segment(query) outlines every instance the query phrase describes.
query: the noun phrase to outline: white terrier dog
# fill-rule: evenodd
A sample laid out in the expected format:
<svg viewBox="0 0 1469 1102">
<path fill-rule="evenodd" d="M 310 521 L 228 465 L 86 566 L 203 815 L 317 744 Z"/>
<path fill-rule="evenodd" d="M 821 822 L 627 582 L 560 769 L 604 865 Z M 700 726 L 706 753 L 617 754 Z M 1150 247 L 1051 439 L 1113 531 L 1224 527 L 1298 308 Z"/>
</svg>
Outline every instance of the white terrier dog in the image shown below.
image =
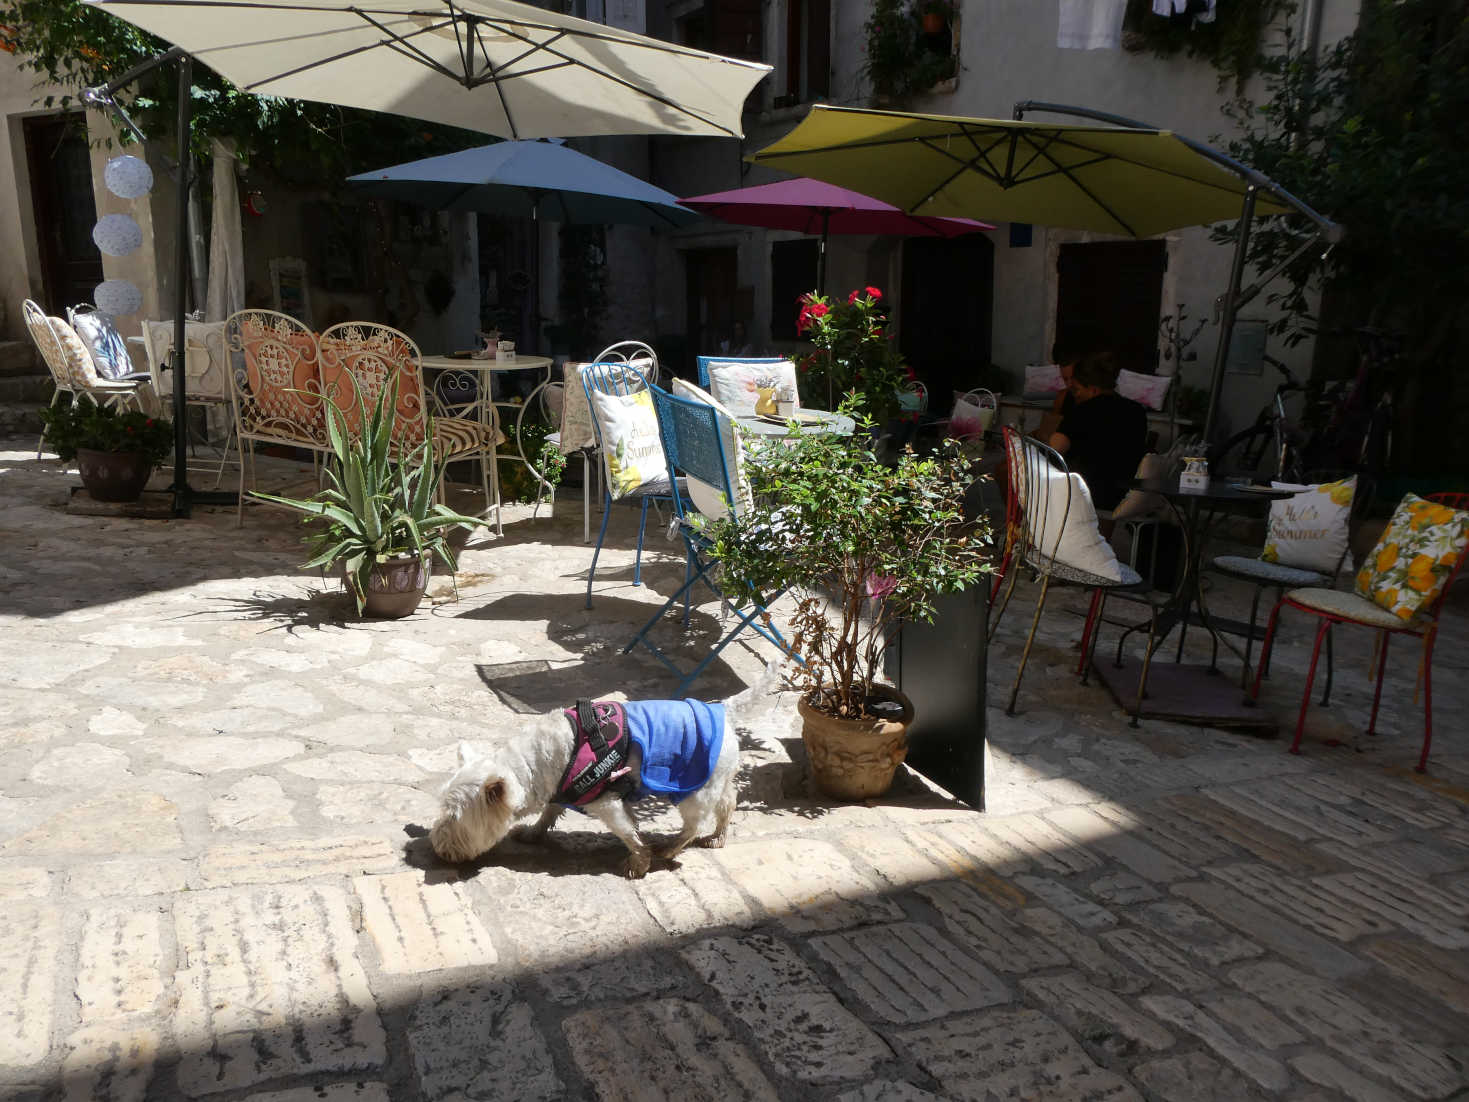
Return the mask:
<svg viewBox="0 0 1469 1102">
<path fill-rule="evenodd" d="M 517 817 L 539 813 L 536 824 L 516 831 L 517 840 L 539 843 L 567 806 L 575 806 L 603 822 L 630 850 L 623 870 L 629 879 L 646 875 L 655 851 L 644 842 L 624 801 L 659 794 L 675 802 L 684 823 L 680 834 L 656 853 L 671 859 L 690 844 L 721 848 L 736 801 L 735 781 L 740 767 L 737 728 L 773 687 L 780 668 L 773 662 L 757 683 L 720 706 L 695 701 L 628 703 L 625 714 L 599 703 L 593 715 L 566 709 L 528 718 L 526 726 L 504 742 L 476 747 L 460 743 L 458 769 L 441 792 L 440 816 L 430 831 L 431 847 L 440 858 L 453 863 L 471 860 L 491 849 L 509 834 Z M 673 732 L 674 741 L 693 751 L 691 768 L 671 761 L 661 745 L 648 739 L 648 716 L 676 715 L 691 721 Z"/>
</svg>

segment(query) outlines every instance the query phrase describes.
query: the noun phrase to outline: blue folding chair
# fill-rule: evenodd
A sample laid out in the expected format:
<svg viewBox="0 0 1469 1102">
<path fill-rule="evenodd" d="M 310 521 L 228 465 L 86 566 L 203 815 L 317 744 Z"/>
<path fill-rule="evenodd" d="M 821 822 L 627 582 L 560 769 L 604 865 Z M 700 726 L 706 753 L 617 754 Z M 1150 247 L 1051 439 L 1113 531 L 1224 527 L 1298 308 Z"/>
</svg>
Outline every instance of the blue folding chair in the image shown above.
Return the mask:
<svg viewBox="0 0 1469 1102">
<path fill-rule="evenodd" d="M 706 390 L 710 390 L 709 369 L 710 363 L 765 364 L 784 363 L 791 357 L 741 357 L 710 355 L 699 355 L 697 359 L 698 378 L 700 387 Z"/>
<path fill-rule="evenodd" d="M 720 423 L 721 413 L 709 404 L 672 395 L 654 385 L 651 389 L 669 470 L 672 475 L 685 477 L 692 489 L 696 481 L 717 492 L 725 506 L 739 519 L 739 498 L 734 483 L 733 458 L 726 453 Z M 674 695 L 680 698 L 716 657 L 748 626 L 778 647 L 787 655 L 800 660 L 778 630 L 770 623 L 767 608 L 752 595 L 736 605 L 734 623 L 707 655 L 687 674 L 647 637 L 675 604 L 683 602 L 683 624 L 686 629 L 690 618 L 691 592 L 700 582 L 723 600 L 725 596 L 715 585 L 709 575 L 718 564 L 706 557 L 710 544 L 694 522 L 681 494 L 673 499 L 679 528 L 686 550 L 685 581 L 624 648 L 624 655 L 640 643 L 681 679 Z M 771 603 L 782 595 L 778 592 L 765 598 Z"/>
<path fill-rule="evenodd" d="M 582 371 L 581 378 L 591 412 L 597 452 L 605 457 L 606 449 L 601 422 L 597 412 L 593 393 L 621 396 L 628 396 L 650 388 L 656 390 L 632 362 L 612 361 L 587 365 Z M 634 586 L 641 585 L 641 561 L 649 504 L 678 500 L 671 477 L 646 483 L 618 500 L 636 499 L 640 501 L 641 508 L 633 582 Z M 601 479 L 603 490 L 603 513 L 587 581 L 586 609 L 592 608 L 592 591 L 597 563 L 604 541 L 613 502 L 609 481 L 605 476 Z"/>
</svg>

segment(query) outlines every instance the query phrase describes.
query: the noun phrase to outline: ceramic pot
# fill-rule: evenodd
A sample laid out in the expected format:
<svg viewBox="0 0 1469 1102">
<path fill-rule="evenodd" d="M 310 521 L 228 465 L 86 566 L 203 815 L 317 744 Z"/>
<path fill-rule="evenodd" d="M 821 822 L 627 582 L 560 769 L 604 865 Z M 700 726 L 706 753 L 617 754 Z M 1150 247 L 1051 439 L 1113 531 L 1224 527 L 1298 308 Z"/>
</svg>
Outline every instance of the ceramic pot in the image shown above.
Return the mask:
<svg viewBox="0 0 1469 1102">
<path fill-rule="evenodd" d="M 922 16 L 922 28 L 925 34 L 936 35 L 943 31 L 945 24 L 945 16 L 938 12 L 925 12 Z"/>
<path fill-rule="evenodd" d="M 379 618 L 400 618 L 410 615 L 418 608 L 431 576 L 431 567 L 428 561 L 412 554 L 395 557 L 373 566 L 369 574 L 362 615 Z"/>
<path fill-rule="evenodd" d="M 133 502 L 139 498 L 153 470 L 153 465 L 139 452 L 114 453 L 78 448 L 76 457 L 81 480 L 87 491 L 94 500 L 106 502 Z"/>
<path fill-rule="evenodd" d="M 905 759 L 907 751 L 907 731 L 914 717 L 912 704 L 903 694 L 888 686 L 874 686 L 874 696 L 896 701 L 903 708 L 900 717 L 894 720 L 869 718 L 857 720 L 834 717 L 812 706 L 803 698 L 796 704 L 802 720 L 802 736 L 816 786 L 825 794 L 839 799 L 856 801 L 882 795 L 890 788 L 897 768 Z"/>
</svg>

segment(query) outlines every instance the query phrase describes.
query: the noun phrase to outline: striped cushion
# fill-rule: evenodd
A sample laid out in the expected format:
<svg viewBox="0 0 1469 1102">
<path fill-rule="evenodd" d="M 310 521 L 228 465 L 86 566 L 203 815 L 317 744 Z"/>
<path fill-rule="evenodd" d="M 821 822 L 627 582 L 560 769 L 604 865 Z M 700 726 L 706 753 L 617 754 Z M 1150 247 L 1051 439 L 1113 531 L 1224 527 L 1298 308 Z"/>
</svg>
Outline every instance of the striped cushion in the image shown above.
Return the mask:
<svg viewBox="0 0 1469 1102">
<path fill-rule="evenodd" d="M 477 454 L 504 443 L 506 439 L 495 426 L 481 425 L 478 421 L 462 418 L 440 418 L 433 422 L 434 453 L 438 460 L 452 459 L 467 454 Z"/>
</svg>

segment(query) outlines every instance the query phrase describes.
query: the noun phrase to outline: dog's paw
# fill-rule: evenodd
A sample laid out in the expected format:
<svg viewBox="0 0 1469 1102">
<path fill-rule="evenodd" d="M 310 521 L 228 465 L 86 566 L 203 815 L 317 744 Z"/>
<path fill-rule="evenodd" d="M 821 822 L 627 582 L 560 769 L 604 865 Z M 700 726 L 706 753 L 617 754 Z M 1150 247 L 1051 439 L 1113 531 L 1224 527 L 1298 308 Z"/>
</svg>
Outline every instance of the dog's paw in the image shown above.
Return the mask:
<svg viewBox="0 0 1469 1102">
<path fill-rule="evenodd" d="M 651 862 L 651 853 L 646 851 L 642 853 L 631 853 L 622 864 L 623 875 L 628 879 L 639 879 L 644 878 L 649 870 Z"/>
<path fill-rule="evenodd" d="M 696 839 L 693 844 L 700 848 L 717 849 L 724 848 L 726 841 L 726 836 L 722 833 Z"/>
</svg>

